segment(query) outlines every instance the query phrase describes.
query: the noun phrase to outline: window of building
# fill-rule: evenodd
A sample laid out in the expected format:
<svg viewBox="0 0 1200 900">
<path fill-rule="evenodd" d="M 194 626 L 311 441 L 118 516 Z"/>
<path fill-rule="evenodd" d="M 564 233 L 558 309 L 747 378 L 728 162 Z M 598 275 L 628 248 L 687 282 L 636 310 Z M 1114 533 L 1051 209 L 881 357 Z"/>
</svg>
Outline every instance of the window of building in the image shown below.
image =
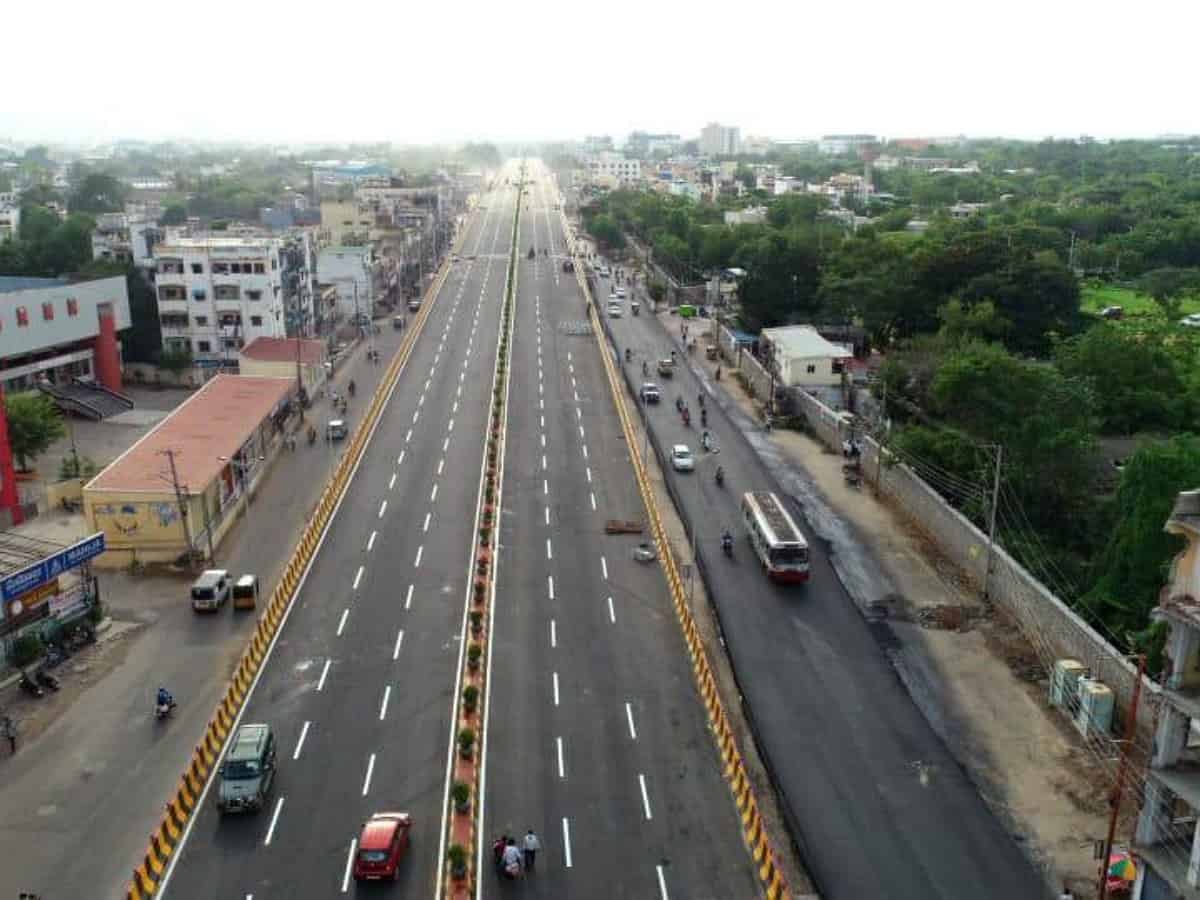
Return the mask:
<svg viewBox="0 0 1200 900">
<path fill-rule="evenodd" d="M 238 300 L 240 297 L 240 289 L 238 285 L 216 285 L 214 289 L 214 295 L 216 300 Z"/>
<path fill-rule="evenodd" d="M 67 298 L 66 303 L 67 312 L 69 317 L 76 317 L 78 314 L 78 302 L 76 298 Z"/>
<path fill-rule="evenodd" d="M 259 301 L 262 297 L 262 291 L 256 289 L 246 290 L 246 298 L 250 301 Z"/>
<path fill-rule="evenodd" d="M 195 316 L 194 319 L 196 326 L 206 326 L 208 322 L 207 316 Z"/>
<path fill-rule="evenodd" d="M 197 348 L 197 352 L 204 353 L 211 352 L 211 342 L 207 340 L 198 340 L 196 344 Z"/>
<path fill-rule="evenodd" d="M 816 370 L 815 364 L 808 364 L 806 367 L 806 372 L 809 374 L 815 374 Z"/>
<path fill-rule="evenodd" d="M 235 338 L 222 338 L 222 344 L 223 348 L 228 349 L 236 349 L 238 346 L 238 340 Z"/>
<path fill-rule="evenodd" d="M 207 297 L 207 292 L 205 288 L 193 288 L 192 295 L 194 301 L 204 301 Z"/>
<path fill-rule="evenodd" d="M 203 274 L 203 263 L 191 263 L 191 270 L 193 274 Z"/>
<path fill-rule="evenodd" d="M 177 300 L 186 300 L 186 295 L 184 287 L 179 285 L 159 285 L 159 299 L 164 301 Z"/>
<path fill-rule="evenodd" d="M 272 271 L 276 270 L 278 266 L 278 262 L 276 258 L 271 258 L 271 267 Z"/>
<path fill-rule="evenodd" d="M 262 325 L 262 316 L 251 316 L 251 322 L 252 326 L 259 327 Z"/>
<path fill-rule="evenodd" d="M 257 274 L 265 274 L 265 267 L 264 263 L 260 262 L 256 262 L 254 265 L 254 272 Z"/>
<path fill-rule="evenodd" d="M 19 306 L 16 309 L 16 313 L 17 323 L 19 327 L 27 327 L 29 323 L 27 307 Z"/>
<path fill-rule="evenodd" d="M 41 308 L 44 321 L 53 321 L 54 317 L 54 307 L 52 302 L 47 301 L 41 304 Z"/>
<path fill-rule="evenodd" d="M 242 270 L 241 262 L 234 262 L 229 264 L 229 268 L 230 272 L 234 274 L 240 274 Z"/>
<path fill-rule="evenodd" d="M 225 262 L 214 262 L 211 267 L 213 274 L 229 274 L 229 264 Z"/>
</svg>

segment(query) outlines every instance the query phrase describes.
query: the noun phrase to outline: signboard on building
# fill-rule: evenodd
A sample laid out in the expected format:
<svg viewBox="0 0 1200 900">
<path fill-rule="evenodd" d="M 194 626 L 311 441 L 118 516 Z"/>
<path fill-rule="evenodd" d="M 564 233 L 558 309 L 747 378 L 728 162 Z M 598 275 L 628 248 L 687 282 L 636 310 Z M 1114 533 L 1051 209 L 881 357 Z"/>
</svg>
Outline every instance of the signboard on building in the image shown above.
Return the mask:
<svg viewBox="0 0 1200 900">
<path fill-rule="evenodd" d="M 23 626 L 47 617 L 50 613 L 50 601 L 58 594 L 59 586 L 57 578 L 11 600 L 7 596 L 3 600 L 4 614 L 0 623 L 0 634 L 7 634 Z"/>
<path fill-rule="evenodd" d="M 55 579 L 65 571 L 74 568 L 106 551 L 104 532 L 99 532 L 35 563 L 5 577 L 0 582 L 0 598 L 7 607 L 9 601 L 14 600 Z"/>
</svg>

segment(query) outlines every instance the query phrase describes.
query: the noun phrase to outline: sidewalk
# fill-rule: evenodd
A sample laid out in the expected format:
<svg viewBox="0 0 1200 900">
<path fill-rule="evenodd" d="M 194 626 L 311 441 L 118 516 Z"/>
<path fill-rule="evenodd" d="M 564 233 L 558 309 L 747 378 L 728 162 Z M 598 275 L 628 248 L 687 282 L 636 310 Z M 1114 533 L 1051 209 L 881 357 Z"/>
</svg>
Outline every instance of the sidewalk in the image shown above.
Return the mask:
<svg viewBox="0 0 1200 900">
<path fill-rule="evenodd" d="M 1015 626 L 986 609 L 977 596 L 914 527 L 889 506 L 876 502 L 868 488 L 849 488 L 842 477 L 842 459 L 805 434 L 777 429 L 768 435 L 761 430 L 761 411 L 723 364 L 721 382 L 713 381 L 717 363 L 681 352 L 681 358 L 702 375 L 714 397 L 729 414 L 785 488 L 801 500 L 820 539 L 829 542 L 840 577 L 868 619 L 883 622 L 904 640 L 887 652 L 900 678 L 957 760 L 966 767 L 984 799 L 1041 868 L 1050 889 L 1059 890 L 1065 878 L 1079 899 L 1093 896 L 1096 863 L 1092 859 L 1092 841 L 1103 837 L 1107 823 L 1106 784 L 1089 773 L 1089 760 L 1066 721 L 1046 710 L 1046 682 L 1029 680 L 1036 658 Z M 658 320 L 676 342 L 680 341 L 680 319 L 661 313 Z M 689 321 L 689 336 L 698 337 L 704 320 Z"/>
<path fill-rule="evenodd" d="M 155 569 L 138 577 L 123 571 L 100 571 L 100 592 L 120 637 L 99 644 L 54 671 L 64 683 L 61 693 L 35 701 L 11 688 L 0 694 L 0 706 L 17 720 L 20 731 L 16 756 L 0 749 L 0 859 L 0 897 L 32 890 L 55 896 L 117 896 L 161 816 L 161 808 L 219 698 L 257 617 L 225 610 L 214 616 L 195 616 L 187 600 L 188 575 Z M 310 448 L 302 439 L 294 452 L 282 451 L 263 478 L 245 513 L 216 550 L 216 565 L 233 573 L 256 572 L 268 597 L 341 449 L 322 441 Z M 377 366 L 365 360 L 366 341 L 355 348 L 332 381 L 340 392 L 352 377 L 360 389 L 348 412 L 352 420 L 380 379 L 403 334 L 388 327 L 374 338 L 384 360 Z M 82 516 L 51 512 L 21 527 L 52 533 L 57 541 L 84 527 Z M 171 721 L 157 724 L 150 715 L 153 693 L 162 683 L 181 701 Z M 329 401 L 317 401 L 305 416 L 318 422 L 329 416 Z"/>
</svg>

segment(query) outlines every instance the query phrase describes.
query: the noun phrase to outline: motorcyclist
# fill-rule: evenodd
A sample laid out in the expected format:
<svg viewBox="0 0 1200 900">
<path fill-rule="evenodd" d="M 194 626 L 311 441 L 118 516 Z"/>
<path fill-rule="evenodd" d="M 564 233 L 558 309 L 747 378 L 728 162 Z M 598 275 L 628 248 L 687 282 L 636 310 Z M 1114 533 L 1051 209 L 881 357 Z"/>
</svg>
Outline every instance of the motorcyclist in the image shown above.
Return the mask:
<svg viewBox="0 0 1200 900">
<path fill-rule="evenodd" d="M 732 552 L 733 544 L 733 537 L 731 533 L 727 528 L 722 532 L 721 541 L 723 551 L 728 555 Z"/>
<path fill-rule="evenodd" d="M 625 358 L 627 362 L 631 361 L 632 357 L 632 353 L 630 348 L 626 348 L 625 353 Z"/>
<path fill-rule="evenodd" d="M 348 392 L 351 397 L 355 396 L 356 390 L 356 384 L 354 380 L 352 380 L 348 383 L 347 388 Z"/>
<path fill-rule="evenodd" d="M 164 686 L 160 686 L 157 691 L 156 698 L 156 706 L 161 707 L 169 707 L 174 704 L 174 699 Z"/>
<path fill-rule="evenodd" d="M 714 477 L 717 484 L 722 485 L 724 481 L 724 471 L 722 466 L 717 466 Z"/>
<path fill-rule="evenodd" d="M 707 413 L 706 408 L 701 407 L 701 422 L 702 426 L 707 426 Z"/>
<path fill-rule="evenodd" d="M 711 440 L 710 433 L 706 430 L 704 430 L 702 436 L 702 445 L 706 451 L 711 450 Z"/>
<path fill-rule="evenodd" d="M 648 366 L 647 362 L 643 361 L 642 368 L 643 376 L 648 376 Z"/>
</svg>

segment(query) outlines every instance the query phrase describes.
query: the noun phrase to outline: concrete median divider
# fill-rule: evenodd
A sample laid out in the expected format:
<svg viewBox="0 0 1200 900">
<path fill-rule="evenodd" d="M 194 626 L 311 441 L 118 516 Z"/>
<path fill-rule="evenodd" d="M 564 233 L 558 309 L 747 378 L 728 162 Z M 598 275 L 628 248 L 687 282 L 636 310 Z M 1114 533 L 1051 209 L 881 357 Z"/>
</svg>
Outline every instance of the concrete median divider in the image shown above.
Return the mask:
<svg viewBox="0 0 1200 900">
<path fill-rule="evenodd" d="M 328 480 L 313 515 L 309 519 L 236 666 L 225 693 L 208 724 L 202 742 L 196 746 L 173 800 L 166 805 L 164 816 L 151 838 L 143 859 L 135 869 L 126 890 L 127 900 L 156 896 L 168 869 L 168 862 L 187 835 L 198 806 L 230 734 L 259 675 L 334 512 L 388 399 L 419 337 L 449 271 L 449 262 L 442 266 L 403 341 L 391 360 L 339 462 Z M 466 231 L 451 250 L 457 254 Z"/>
<path fill-rule="evenodd" d="M 723 774 L 733 795 L 742 823 L 744 842 L 754 864 L 762 888 L 768 900 L 779 900 L 792 896 L 778 865 L 735 736 L 731 727 L 704 647 L 687 601 L 687 594 L 665 531 L 625 399 L 623 376 L 618 372 L 605 337 L 604 329 L 584 274 L 584 261 L 576 254 L 574 258 L 577 281 L 588 303 L 588 314 L 600 351 L 608 382 L 622 427 L 656 548 L 667 582 L 692 664 L 696 685 L 705 706 L 716 744 L 724 764 Z M 564 232 L 569 233 L 565 213 L 562 215 Z"/>
</svg>

